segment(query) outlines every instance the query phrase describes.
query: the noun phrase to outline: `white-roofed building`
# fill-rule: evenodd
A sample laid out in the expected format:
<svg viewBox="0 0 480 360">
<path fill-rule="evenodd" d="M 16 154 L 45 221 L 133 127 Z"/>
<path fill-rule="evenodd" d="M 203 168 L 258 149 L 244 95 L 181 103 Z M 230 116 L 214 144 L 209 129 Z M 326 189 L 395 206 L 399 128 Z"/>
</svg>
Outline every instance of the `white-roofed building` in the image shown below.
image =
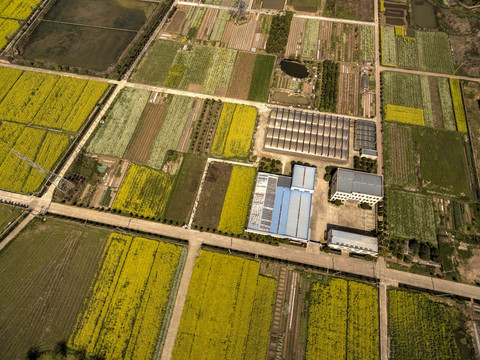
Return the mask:
<svg viewBox="0 0 480 360">
<path fill-rule="evenodd" d="M 355 253 L 376 256 L 378 255 L 378 238 L 366 236 L 353 233 L 330 229 L 327 234 L 327 242 L 329 247 L 334 249 L 347 251 Z"/>
</svg>

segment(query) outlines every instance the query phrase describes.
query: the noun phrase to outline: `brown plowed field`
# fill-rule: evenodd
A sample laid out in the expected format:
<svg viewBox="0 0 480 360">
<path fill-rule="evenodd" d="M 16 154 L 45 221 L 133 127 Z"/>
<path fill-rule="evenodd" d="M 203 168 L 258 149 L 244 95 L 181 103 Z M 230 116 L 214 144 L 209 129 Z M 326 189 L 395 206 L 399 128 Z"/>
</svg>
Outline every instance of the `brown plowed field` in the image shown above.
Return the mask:
<svg viewBox="0 0 480 360">
<path fill-rule="evenodd" d="M 322 60 L 326 59 L 335 61 L 350 62 L 356 62 L 362 60 L 355 57 L 356 50 L 359 50 L 360 46 L 360 27 L 357 28 L 357 34 L 355 31 L 356 26 L 348 24 L 335 23 L 328 21 L 321 21 L 319 29 L 319 38 L 320 42 L 318 50 L 319 55 L 318 60 Z M 345 46 L 343 43 L 343 34 L 345 34 Z"/>
<path fill-rule="evenodd" d="M 301 54 L 301 50 L 303 41 L 303 35 L 305 31 L 305 27 L 306 21 L 305 19 L 301 18 L 294 17 L 291 24 L 288 40 L 286 48 L 286 58 L 292 55 L 296 55 L 298 50 L 298 54 Z M 300 42 L 300 45 L 297 44 Z"/>
<path fill-rule="evenodd" d="M 129 160 L 138 163 L 145 164 L 150 153 L 151 146 L 154 141 L 163 121 L 167 107 L 166 105 L 153 104 L 148 102 L 143 112 L 134 134 L 125 153 L 124 157 Z"/>
<path fill-rule="evenodd" d="M 228 163 L 213 161 L 209 165 L 201 193 L 198 205 L 195 214 L 194 225 L 201 226 L 212 229 L 217 228 L 220 218 L 224 201 L 229 183 L 233 166 L 232 164 Z"/>
<path fill-rule="evenodd" d="M 359 102 L 360 84 L 360 80 L 359 71 L 354 67 L 343 64 L 340 65 L 339 86 L 339 91 L 337 107 L 337 113 L 354 116 L 359 116 Z"/>
<path fill-rule="evenodd" d="M 196 39 L 199 40 L 208 40 L 211 33 L 215 24 L 219 9 L 207 8 L 207 9 L 201 24 L 197 32 Z"/>
<path fill-rule="evenodd" d="M 166 31 L 170 33 L 179 33 L 181 29 L 181 27 L 186 17 L 186 12 L 182 10 L 177 10 L 167 27 Z"/>
<path fill-rule="evenodd" d="M 232 21 L 228 21 L 225 27 L 225 29 L 223 35 L 222 34 L 221 44 L 226 45 L 229 43 L 233 31 L 234 25 Z"/>
<path fill-rule="evenodd" d="M 257 23 L 255 19 L 250 19 L 247 23 L 239 25 L 234 25 L 230 39 L 228 43 L 228 48 L 239 50 L 249 51 L 251 50 L 256 28 L 256 23 Z"/>
<path fill-rule="evenodd" d="M 180 152 L 186 152 L 188 151 L 190 135 L 192 131 L 192 124 L 199 116 L 203 106 L 204 100 L 202 99 L 196 99 L 193 107 L 191 108 L 189 116 L 185 125 L 180 139 L 176 150 Z"/>
<path fill-rule="evenodd" d="M 235 65 L 233 77 L 229 88 L 227 92 L 227 97 L 236 98 L 246 100 L 248 96 L 253 71 L 255 62 L 256 55 L 251 53 L 240 52 L 237 57 Z"/>
<path fill-rule="evenodd" d="M 254 48 L 257 50 L 265 50 L 267 38 L 267 35 L 265 34 L 260 33 L 256 33 L 253 41 L 252 48 Z"/>
<path fill-rule="evenodd" d="M 391 141 L 390 148 L 391 153 L 392 175 L 395 178 L 400 179 L 404 181 L 408 181 L 409 171 L 409 166 L 408 159 L 406 155 L 408 152 L 408 133 L 404 127 L 400 127 L 395 124 L 389 127 L 390 133 L 390 137 Z"/>
<path fill-rule="evenodd" d="M 437 129 L 444 129 L 443 116 L 440 99 L 438 86 L 438 82 L 436 77 L 429 77 L 429 83 L 431 98 L 432 110 L 434 122 L 434 127 Z"/>
</svg>

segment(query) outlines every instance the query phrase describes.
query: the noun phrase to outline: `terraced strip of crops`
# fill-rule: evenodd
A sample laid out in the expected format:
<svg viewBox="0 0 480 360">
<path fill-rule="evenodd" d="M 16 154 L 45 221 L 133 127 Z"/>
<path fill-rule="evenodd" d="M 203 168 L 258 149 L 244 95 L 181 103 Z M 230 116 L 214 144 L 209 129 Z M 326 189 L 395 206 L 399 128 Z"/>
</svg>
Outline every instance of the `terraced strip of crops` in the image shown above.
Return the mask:
<svg viewBox="0 0 480 360">
<path fill-rule="evenodd" d="M 132 164 L 128 170 L 117 195 L 112 208 L 122 212 L 149 218 L 162 218 L 166 210 L 174 182 L 174 177 L 166 173 L 133 164 Z"/>
<path fill-rule="evenodd" d="M 252 144 L 252 139 L 255 128 L 257 113 L 255 108 L 250 106 L 225 103 L 222 112 L 213 142 L 211 152 L 213 155 L 226 158 L 247 158 Z"/>
<path fill-rule="evenodd" d="M 201 250 L 195 264 L 172 357 L 173 360 L 241 359 L 258 360 L 266 358 L 269 339 L 269 335 L 277 280 L 259 275 L 259 263 L 241 258 Z"/>
<path fill-rule="evenodd" d="M 174 245 L 141 238 L 134 238 L 119 234 L 111 234 L 103 256 L 103 261 L 91 286 L 90 293 L 85 302 L 84 310 L 77 320 L 77 324 L 69 342 L 72 347 L 79 350 L 84 348 L 89 356 L 101 356 L 105 359 L 150 359 L 154 353 L 161 324 L 163 320 L 173 280 L 182 249 Z"/>
<path fill-rule="evenodd" d="M 314 360 L 339 358 L 352 359 L 379 359 L 379 333 L 378 290 L 373 286 L 347 280 L 332 278 L 322 283 L 315 283 L 311 286 L 309 299 L 307 344 L 306 355 L 307 360 Z"/>
<path fill-rule="evenodd" d="M 250 204 L 253 188 L 255 182 L 256 172 L 255 168 L 236 165 L 233 168 L 229 184 L 225 198 L 219 223 L 218 230 L 227 233 L 240 235 L 244 232 Z"/>
</svg>

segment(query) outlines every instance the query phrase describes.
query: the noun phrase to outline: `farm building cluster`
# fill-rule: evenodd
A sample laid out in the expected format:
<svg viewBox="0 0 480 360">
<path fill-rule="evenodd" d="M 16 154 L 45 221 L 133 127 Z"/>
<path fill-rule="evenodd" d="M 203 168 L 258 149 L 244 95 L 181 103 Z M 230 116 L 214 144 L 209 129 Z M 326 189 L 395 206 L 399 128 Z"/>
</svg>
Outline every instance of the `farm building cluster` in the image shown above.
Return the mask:
<svg viewBox="0 0 480 360">
<path fill-rule="evenodd" d="M 256 183 L 250 213 L 247 231 L 251 232 L 267 234 L 273 236 L 285 238 L 301 242 L 308 242 L 310 233 L 309 228 L 316 171 L 316 168 L 300 165 L 294 165 L 292 172 L 292 177 L 267 173 L 259 172 Z"/>
</svg>

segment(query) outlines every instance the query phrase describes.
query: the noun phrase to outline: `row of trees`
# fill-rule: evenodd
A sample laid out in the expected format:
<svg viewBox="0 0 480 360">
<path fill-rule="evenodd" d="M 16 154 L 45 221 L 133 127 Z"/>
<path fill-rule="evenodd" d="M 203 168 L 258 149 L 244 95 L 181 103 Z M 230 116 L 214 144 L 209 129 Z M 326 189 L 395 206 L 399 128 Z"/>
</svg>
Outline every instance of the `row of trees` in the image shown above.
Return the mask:
<svg viewBox="0 0 480 360">
<path fill-rule="evenodd" d="M 266 46 L 266 51 L 269 53 L 283 53 L 285 50 L 287 44 L 291 22 L 293 17 L 293 12 L 287 12 L 286 15 L 276 15 L 272 17 L 272 21 Z"/>
<path fill-rule="evenodd" d="M 330 60 L 325 60 L 322 67 L 321 90 L 320 96 L 318 98 L 318 107 L 320 111 L 336 112 L 336 108 L 338 93 L 339 64 Z"/>
</svg>

